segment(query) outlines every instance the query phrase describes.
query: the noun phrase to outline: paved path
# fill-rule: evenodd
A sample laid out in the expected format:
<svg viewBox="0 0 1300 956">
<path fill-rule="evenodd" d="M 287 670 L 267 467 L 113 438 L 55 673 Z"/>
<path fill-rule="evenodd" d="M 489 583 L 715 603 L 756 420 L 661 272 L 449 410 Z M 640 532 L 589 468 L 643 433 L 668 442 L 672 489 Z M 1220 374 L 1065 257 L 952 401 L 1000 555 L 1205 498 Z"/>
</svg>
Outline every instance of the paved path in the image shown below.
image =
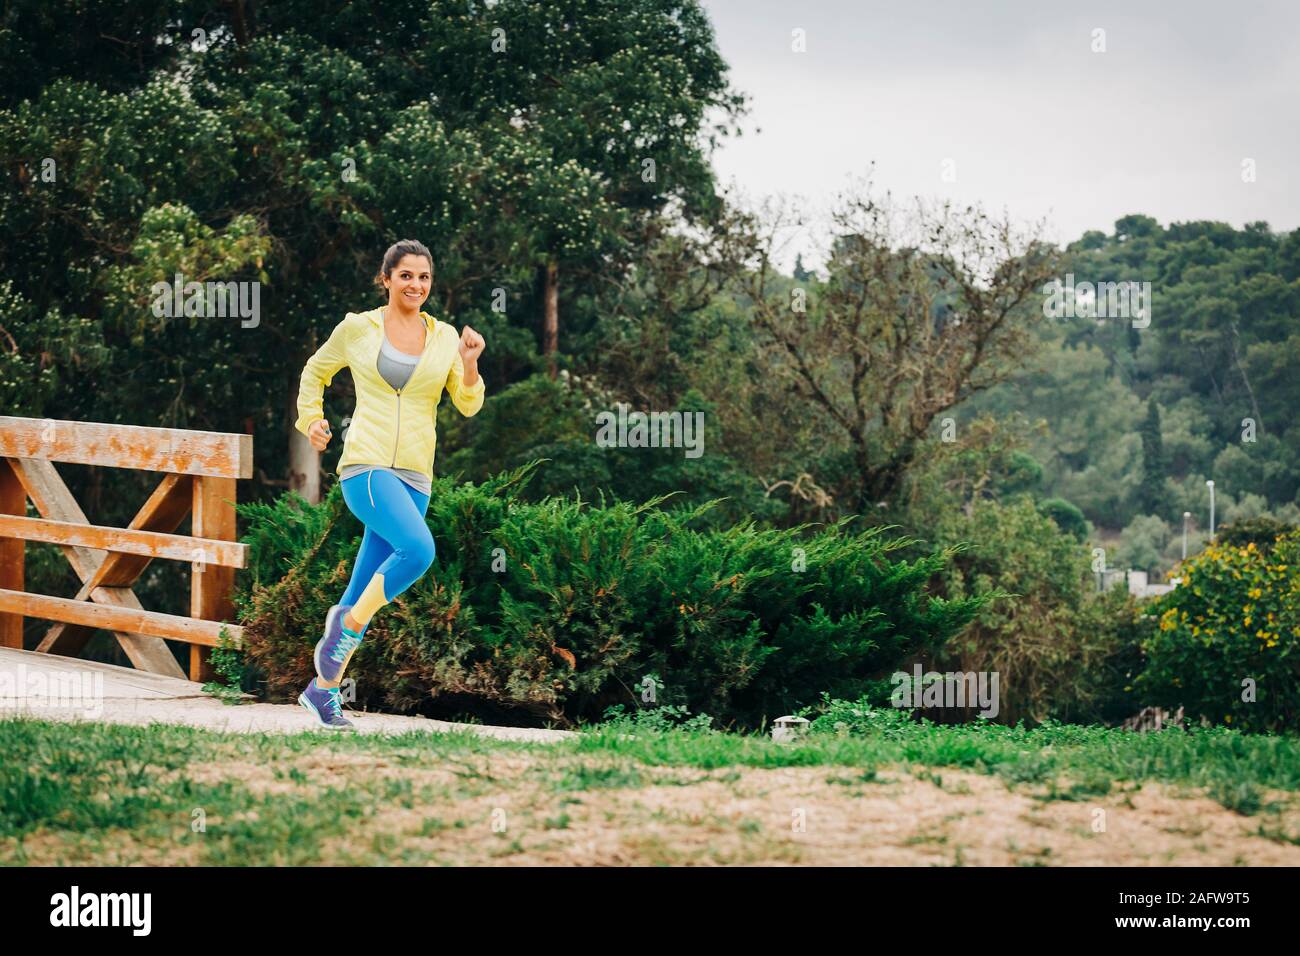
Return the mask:
<svg viewBox="0 0 1300 956">
<path fill-rule="evenodd" d="M 0 717 L 21 714 L 44 719 L 81 720 L 140 725 L 156 723 L 183 724 L 217 731 L 245 733 L 296 733 L 315 730 L 325 733 L 301 705 L 260 703 L 228 705 L 202 692 L 201 685 L 187 680 L 151 674 L 130 668 L 29 651 L 0 648 Z M 384 734 L 462 730 L 498 738 L 550 743 L 576 735 L 570 731 L 461 724 L 420 717 L 346 711 L 359 733 Z"/>
</svg>

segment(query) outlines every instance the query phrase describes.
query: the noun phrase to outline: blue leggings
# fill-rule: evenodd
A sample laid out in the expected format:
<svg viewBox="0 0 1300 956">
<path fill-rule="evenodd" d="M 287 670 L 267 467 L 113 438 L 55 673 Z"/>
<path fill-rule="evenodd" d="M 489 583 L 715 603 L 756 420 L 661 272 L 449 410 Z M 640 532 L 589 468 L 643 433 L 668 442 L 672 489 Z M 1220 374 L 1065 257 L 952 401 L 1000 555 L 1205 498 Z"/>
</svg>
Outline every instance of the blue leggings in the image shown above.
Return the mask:
<svg viewBox="0 0 1300 956">
<path fill-rule="evenodd" d="M 422 576 L 432 565 L 436 552 L 433 537 L 424 519 L 430 498 L 389 472 L 375 470 L 356 474 L 342 481 L 343 496 L 349 508 L 365 527 L 362 543 L 347 590 L 339 601 L 341 605 L 354 605 L 376 572 L 383 575 L 385 600 L 390 601 Z"/>
</svg>

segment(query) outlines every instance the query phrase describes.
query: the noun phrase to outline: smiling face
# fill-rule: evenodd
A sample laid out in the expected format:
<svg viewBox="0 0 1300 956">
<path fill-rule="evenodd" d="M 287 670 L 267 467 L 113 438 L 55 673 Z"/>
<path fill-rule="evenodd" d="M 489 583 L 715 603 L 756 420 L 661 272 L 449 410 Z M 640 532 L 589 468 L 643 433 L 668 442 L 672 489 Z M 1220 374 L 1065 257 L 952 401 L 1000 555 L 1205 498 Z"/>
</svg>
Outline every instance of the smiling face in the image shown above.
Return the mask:
<svg viewBox="0 0 1300 956">
<path fill-rule="evenodd" d="M 431 263 L 426 257 L 407 253 L 396 265 L 389 276 L 385 276 L 384 283 L 389 293 L 389 306 L 402 311 L 418 311 L 428 297 L 431 285 Z"/>
</svg>

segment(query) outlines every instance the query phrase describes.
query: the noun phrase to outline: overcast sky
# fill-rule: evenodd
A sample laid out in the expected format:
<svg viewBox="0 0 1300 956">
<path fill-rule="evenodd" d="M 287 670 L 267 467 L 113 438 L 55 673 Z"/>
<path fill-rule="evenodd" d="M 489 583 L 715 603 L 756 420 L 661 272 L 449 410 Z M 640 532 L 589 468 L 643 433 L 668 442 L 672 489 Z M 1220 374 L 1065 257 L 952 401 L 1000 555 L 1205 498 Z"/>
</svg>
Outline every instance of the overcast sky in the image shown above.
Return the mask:
<svg viewBox="0 0 1300 956">
<path fill-rule="evenodd" d="M 1300 227 L 1300 0 L 1220 3 L 1162 0 L 1066 3 L 1049 0 L 877 2 L 870 0 L 704 0 L 735 88 L 752 98 L 743 138 L 728 140 L 714 156 L 720 179 L 753 199 L 784 192 L 823 205 L 874 159 L 876 183 L 899 194 L 976 201 L 1024 220 L 1047 217 L 1049 238 L 1067 243 L 1089 229 L 1112 230 L 1114 220 L 1128 213 L 1147 213 L 1162 222 L 1210 219 L 1235 224 L 1264 219 L 1276 230 Z M 805 30 L 806 53 L 792 52 L 794 29 Z M 1255 182 L 1242 182 L 1245 159 L 1255 160 Z M 1105 52 L 1092 52 L 1097 29 L 1104 30 Z"/>
</svg>

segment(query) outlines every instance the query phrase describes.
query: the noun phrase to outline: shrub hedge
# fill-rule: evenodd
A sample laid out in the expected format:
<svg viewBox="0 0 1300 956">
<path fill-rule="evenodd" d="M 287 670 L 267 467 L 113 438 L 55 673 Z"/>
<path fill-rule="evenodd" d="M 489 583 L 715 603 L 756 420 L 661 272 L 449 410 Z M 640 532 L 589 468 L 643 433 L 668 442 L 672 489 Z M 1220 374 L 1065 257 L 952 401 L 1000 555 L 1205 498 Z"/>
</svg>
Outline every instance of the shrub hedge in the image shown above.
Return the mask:
<svg viewBox="0 0 1300 956">
<path fill-rule="evenodd" d="M 519 493 L 540 463 L 534 462 L 479 484 L 436 479 L 427 516 L 438 554 L 431 571 L 377 614 L 349 667 L 358 707 L 435 716 L 471 715 L 567 725 L 596 719 L 613 705 L 670 704 L 711 715 L 723 726 L 748 729 L 817 701 L 822 693 L 855 700 L 911 655 L 936 652 L 983 608 L 989 598 L 975 591 L 949 600 L 928 589 L 957 549 L 949 548 L 908 561 L 895 553 L 915 543 L 881 528 L 854 534 L 839 524 L 769 531 L 747 522 L 723 529 L 698 527 L 713 501 L 693 508 L 669 508 L 662 497 L 640 504 L 555 498 L 529 503 Z M 245 658 L 270 699 L 292 699 L 313 675 L 311 656 L 325 615 L 347 584 L 363 531 L 335 484 L 316 507 L 291 492 L 271 504 L 242 504 L 251 567 L 238 579 L 235 601 L 245 632 Z"/>
</svg>

